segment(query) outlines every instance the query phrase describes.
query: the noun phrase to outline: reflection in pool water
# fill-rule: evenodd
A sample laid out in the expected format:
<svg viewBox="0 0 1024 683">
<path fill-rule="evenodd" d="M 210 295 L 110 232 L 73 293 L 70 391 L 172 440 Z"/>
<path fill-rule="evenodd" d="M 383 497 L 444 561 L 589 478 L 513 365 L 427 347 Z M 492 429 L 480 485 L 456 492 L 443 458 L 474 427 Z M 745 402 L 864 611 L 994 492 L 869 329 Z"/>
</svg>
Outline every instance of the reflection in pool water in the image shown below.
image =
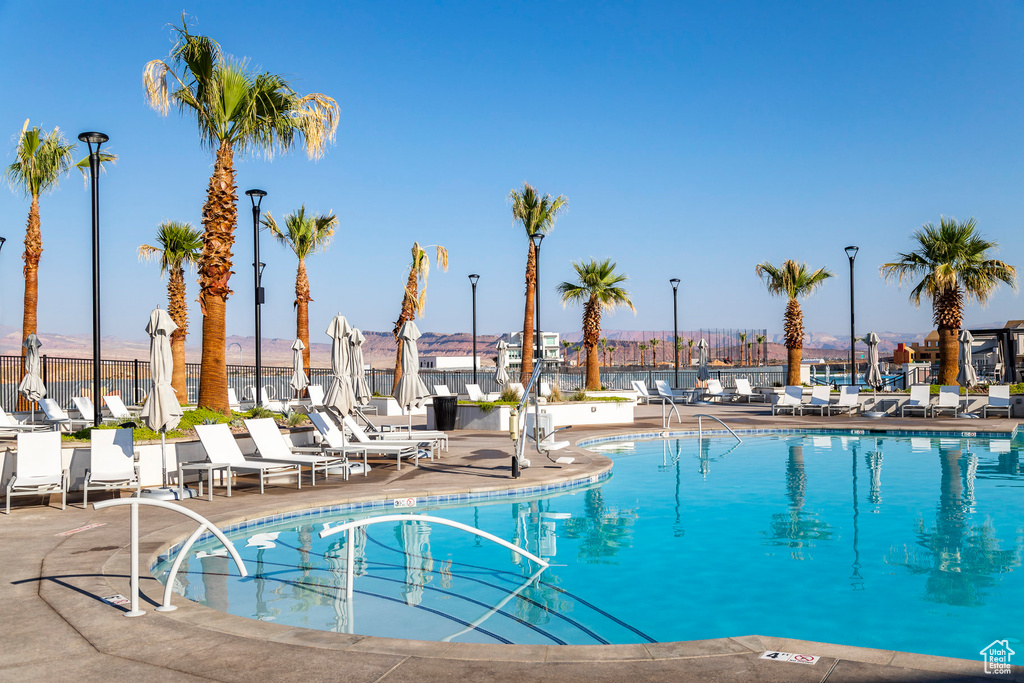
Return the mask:
<svg viewBox="0 0 1024 683">
<path fill-rule="evenodd" d="M 241 580 L 214 542 L 198 546 L 178 576 L 176 590 L 192 600 L 239 615 L 311 628 L 385 636 L 469 642 L 583 644 L 666 641 L 760 634 L 971 658 L 991 640 L 1009 638 L 1011 646 L 1024 638 L 1024 581 L 1020 567 L 1024 533 L 1024 501 L 1018 443 L 1003 439 L 954 439 L 801 435 L 749 438 L 742 444 L 719 439 L 634 442 L 622 451 L 604 450 L 615 462 L 612 477 L 594 485 L 546 497 L 507 499 L 467 506 L 422 506 L 412 511 L 439 515 L 495 534 L 552 562 L 547 570 L 502 547 L 448 527 L 413 521 L 376 525 L 354 534 L 355 594 L 349 601 L 344 593 L 347 550 L 343 534 L 320 539 L 319 532 L 355 517 L 301 517 L 232 534 L 253 576 Z"/>
</svg>

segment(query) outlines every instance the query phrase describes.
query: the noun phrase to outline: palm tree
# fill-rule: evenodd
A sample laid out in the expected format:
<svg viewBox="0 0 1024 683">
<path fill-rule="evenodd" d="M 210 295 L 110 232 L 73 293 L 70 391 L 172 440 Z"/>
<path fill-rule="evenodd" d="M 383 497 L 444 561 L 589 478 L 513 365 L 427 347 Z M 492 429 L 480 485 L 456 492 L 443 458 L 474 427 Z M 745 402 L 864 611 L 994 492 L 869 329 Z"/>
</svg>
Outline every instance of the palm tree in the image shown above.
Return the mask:
<svg viewBox="0 0 1024 683">
<path fill-rule="evenodd" d="M 692 352 L 695 342 L 693 338 L 687 340 L 687 366 L 692 365 Z"/>
<path fill-rule="evenodd" d="M 646 351 L 648 346 L 645 342 L 641 342 L 637 345 L 640 351 L 640 362 L 641 368 L 646 368 Z"/>
<path fill-rule="evenodd" d="M 568 368 L 568 360 L 569 350 L 572 346 L 572 342 L 562 339 L 560 343 L 563 349 L 563 368 Z"/>
<path fill-rule="evenodd" d="M 746 347 L 746 357 L 747 361 L 746 361 L 748 365 L 752 364 L 752 350 L 753 342 L 748 341 L 745 345 Z"/>
<path fill-rule="evenodd" d="M 740 366 L 744 365 L 743 351 L 747 336 L 747 332 L 739 332 L 738 335 L 740 343 Z"/>
<path fill-rule="evenodd" d="M 757 352 L 758 366 L 761 365 L 763 344 L 766 340 L 766 335 L 762 334 L 759 334 L 755 336 L 757 347 Z"/>
<path fill-rule="evenodd" d="M 652 366 L 656 368 L 657 366 L 657 357 L 656 353 L 659 342 L 658 338 L 653 338 L 649 340 L 649 344 L 652 352 L 652 360 L 653 358 Z"/>
<path fill-rule="evenodd" d="M 399 337 L 400 331 L 405 322 L 424 316 L 426 303 L 426 287 L 430 269 L 430 258 L 426 250 L 417 243 L 413 243 L 412 252 L 412 257 L 407 275 L 407 280 L 403 295 L 401 311 L 393 329 L 393 333 L 397 344 L 394 377 L 394 385 L 397 385 L 402 376 L 401 359 L 403 346 L 403 342 Z M 445 272 L 448 268 L 448 253 L 445 247 L 438 245 L 427 245 L 435 247 L 435 263 Z"/>
<path fill-rule="evenodd" d="M 188 308 L 184 276 L 185 266 L 193 269 L 198 262 L 202 247 L 202 233 L 189 223 L 166 221 L 157 226 L 156 246 L 145 244 L 138 248 L 139 259 L 145 261 L 159 259 L 161 275 L 168 272 L 168 313 L 178 328 L 170 336 L 173 367 L 171 383 L 180 403 L 185 406 L 188 402 L 186 379 L 185 344 L 188 329 Z"/>
<path fill-rule="evenodd" d="M 228 285 L 232 271 L 232 248 L 237 220 L 234 152 L 261 153 L 270 158 L 276 151 L 291 150 L 302 139 L 308 158 L 322 158 L 327 144 L 334 141 L 339 113 L 336 101 L 322 94 L 298 95 L 283 77 L 250 69 L 248 62 L 227 56 L 216 41 L 206 36 L 190 34 L 184 21 L 175 29 L 178 39 L 167 59 L 149 61 L 142 72 L 148 104 L 165 116 L 173 102 L 182 113 L 194 116 L 199 129 L 201 144 L 214 152 L 215 159 L 203 209 L 204 245 L 199 264 L 199 300 L 203 315 L 203 344 L 198 405 L 228 413 L 225 331 L 226 302 L 232 291 Z M 168 75 L 176 84 L 172 93 L 168 86 Z"/>
<path fill-rule="evenodd" d="M 812 272 L 805 263 L 799 264 L 792 260 L 785 260 L 781 266 L 776 266 L 766 262 L 759 263 L 755 269 L 756 274 L 763 279 L 770 294 L 784 296 L 788 299 L 784 323 L 784 332 L 787 350 L 787 385 L 800 385 L 800 365 L 804 334 L 802 314 L 798 298 L 809 296 L 829 278 L 834 274 L 823 267 Z"/>
<path fill-rule="evenodd" d="M 602 337 L 598 343 L 598 347 L 600 351 L 600 364 L 602 365 L 607 366 L 607 347 L 608 343 L 607 338 Z"/>
<path fill-rule="evenodd" d="M 982 238 L 977 232 L 974 218 L 962 223 L 950 218 L 940 217 L 940 227 L 928 223 L 912 235 L 918 248 L 911 252 L 898 254 L 896 261 L 884 264 L 880 272 L 888 282 L 895 278 L 900 285 L 905 279 L 921 277 L 910 293 L 910 300 L 916 306 L 920 306 L 922 294 L 932 299 L 933 321 L 939 333 L 939 384 L 955 385 L 958 372 L 958 332 L 962 323 L 964 305 L 973 298 L 984 306 L 1001 282 L 1010 285 L 1017 292 L 1017 275 L 1015 267 L 990 257 L 999 244 Z"/>
<path fill-rule="evenodd" d="M 5 170 L 5 176 L 12 191 L 16 193 L 20 191 L 30 200 L 30 205 L 25 236 L 23 258 L 25 263 L 23 271 L 25 282 L 23 305 L 23 325 L 22 340 L 37 332 L 38 282 L 38 268 L 43 249 L 39 208 L 39 198 L 41 194 L 54 191 L 58 186 L 61 177 L 78 167 L 88 183 L 88 157 L 76 162 L 75 157 L 76 144 L 68 142 L 58 127 L 47 133 L 39 127 L 30 127 L 27 118 L 18 137 L 14 154 L 15 160 Z M 100 153 L 101 166 L 116 161 L 116 156 L 108 153 Z M 29 406 L 27 401 L 19 395 L 17 409 L 26 411 Z"/>
<path fill-rule="evenodd" d="M 310 363 L 310 354 L 308 304 L 312 301 L 305 262 L 307 257 L 319 251 L 325 251 L 329 245 L 338 223 L 337 215 L 330 214 L 313 214 L 306 216 L 304 204 L 298 211 L 285 216 L 283 231 L 268 210 L 262 222 L 279 243 L 292 249 L 298 260 L 295 289 L 296 335 L 304 344 L 303 355 L 303 363 L 308 374 Z"/>
<path fill-rule="evenodd" d="M 614 363 L 615 361 L 614 357 L 617 347 L 612 344 L 609 348 L 609 352 L 610 360 L 609 367 L 614 367 Z"/>
<path fill-rule="evenodd" d="M 568 201 L 563 195 L 553 198 L 549 195 L 540 196 L 532 186 L 524 182 L 523 191 L 511 190 L 509 196 L 512 206 L 512 218 L 523 226 L 529 243 L 525 278 L 526 288 L 526 295 L 523 330 L 522 358 L 520 382 L 527 383 L 533 371 L 533 345 L 528 342 L 534 329 L 536 273 L 536 252 L 532 237 L 537 234 L 546 234 L 553 228 L 556 218 L 568 207 Z"/>
<path fill-rule="evenodd" d="M 577 275 L 577 282 L 562 282 L 556 289 L 561 295 L 563 304 L 580 303 L 584 306 L 583 323 L 584 346 L 587 350 L 586 390 L 599 390 L 601 385 L 598 359 L 595 353 L 601 329 L 601 310 L 611 311 L 620 306 L 626 306 L 635 313 L 635 308 L 629 297 L 629 292 L 620 286 L 628 279 L 627 275 L 615 272 L 616 264 L 609 259 L 599 262 L 592 258 L 588 261 L 573 262 Z"/>
<path fill-rule="evenodd" d="M 583 347 L 582 341 L 575 344 L 577 367 L 579 367 L 581 363 L 581 351 Z"/>
</svg>

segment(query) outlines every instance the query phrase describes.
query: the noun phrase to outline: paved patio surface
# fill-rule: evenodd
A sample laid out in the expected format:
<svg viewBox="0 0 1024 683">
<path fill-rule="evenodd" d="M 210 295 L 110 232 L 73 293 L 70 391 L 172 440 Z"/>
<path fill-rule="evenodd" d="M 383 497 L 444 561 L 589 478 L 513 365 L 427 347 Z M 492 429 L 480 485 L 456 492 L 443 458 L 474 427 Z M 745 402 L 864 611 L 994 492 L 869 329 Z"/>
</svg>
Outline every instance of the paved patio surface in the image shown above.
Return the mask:
<svg viewBox="0 0 1024 683">
<path fill-rule="evenodd" d="M 510 646 L 410 641 L 330 633 L 244 619 L 176 598 L 179 609 L 170 613 L 153 612 L 162 588 L 153 578 L 143 578 L 146 616 L 126 620 L 121 609 L 102 602 L 103 595 L 128 594 L 127 510 L 82 510 L 77 495 L 67 510 L 40 507 L 30 497 L 16 502 L 9 517 L 0 516 L 0 681 L 70 678 L 89 681 L 150 677 L 161 680 L 282 681 L 286 680 L 407 681 L 565 680 L 780 681 L 907 681 L 1024 680 L 1024 667 L 1014 667 L 1012 676 L 984 676 L 981 662 L 783 639 L 769 635 L 739 635 L 735 638 L 641 645 L 597 646 Z M 254 484 L 240 484 L 230 499 L 218 488 L 214 501 L 189 500 L 184 505 L 221 524 L 314 506 L 345 502 L 531 486 L 589 476 L 609 469 L 609 458 L 575 447 L 568 449 L 577 461 L 560 467 L 538 455 L 519 481 L 510 479 L 510 441 L 504 433 L 452 432 L 450 452 L 441 459 L 397 471 L 392 463 L 375 468 L 368 477 L 337 478 L 316 487 L 270 486 L 262 497 Z M 673 419 L 672 430 L 696 428 L 695 413 L 715 414 L 734 428 L 815 428 L 952 430 L 982 433 L 1012 431 L 1017 421 L 1006 420 L 771 417 L 766 406 L 696 406 L 683 408 L 681 426 Z M 161 550 L 187 536 L 195 525 L 168 511 L 141 509 L 143 568 Z M 564 432 L 573 440 L 625 432 L 662 431 L 660 406 L 638 407 L 636 425 L 580 429 Z M 766 649 L 821 655 L 815 666 L 759 659 Z M 93 523 L 104 525 L 64 537 L 57 534 Z"/>
</svg>

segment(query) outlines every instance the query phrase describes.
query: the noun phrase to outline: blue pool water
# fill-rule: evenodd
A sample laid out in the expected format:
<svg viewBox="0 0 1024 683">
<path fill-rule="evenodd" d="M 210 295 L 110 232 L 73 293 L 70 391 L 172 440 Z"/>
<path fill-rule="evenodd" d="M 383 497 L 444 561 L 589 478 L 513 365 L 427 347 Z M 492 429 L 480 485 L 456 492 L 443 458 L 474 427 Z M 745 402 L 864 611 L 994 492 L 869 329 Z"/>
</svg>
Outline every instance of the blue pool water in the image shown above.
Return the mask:
<svg viewBox="0 0 1024 683">
<path fill-rule="evenodd" d="M 377 524 L 356 535 L 354 601 L 345 602 L 345 534 L 320 539 L 317 532 L 357 516 L 302 517 L 231 534 L 252 576 L 242 580 L 214 540 L 197 545 L 176 579 L 178 593 L 206 605 L 241 616 L 318 629 L 393 637 L 461 642 L 575 644 L 658 642 L 760 634 L 976 659 L 980 650 L 995 639 L 1009 639 L 1011 647 L 1024 646 L 1024 472 L 1020 440 L 793 435 L 748 438 L 738 446 L 730 437 L 608 444 L 601 449 L 615 461 L 611 478 L 549 497 L 510 499 L 459 507 L 421 506 L 408 512 L 432 514 L 476 526 L 549 559 L 551 567 L 535 576 L 539 567 L 500 546 L 448 527 L 412 522 Z"/>
</svg>

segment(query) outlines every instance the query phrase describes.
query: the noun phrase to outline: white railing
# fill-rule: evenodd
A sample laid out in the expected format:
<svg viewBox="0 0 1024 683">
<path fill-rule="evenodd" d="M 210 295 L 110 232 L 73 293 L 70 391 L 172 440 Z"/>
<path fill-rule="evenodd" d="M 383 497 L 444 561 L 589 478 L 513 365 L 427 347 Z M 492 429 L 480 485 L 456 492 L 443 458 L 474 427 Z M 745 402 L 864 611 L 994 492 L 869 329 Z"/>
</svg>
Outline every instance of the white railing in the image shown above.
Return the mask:
<svg viewBox="0 0 1024 683">
<path fill-rule="evenodd" d="M 139 609 L 139 553 L 138 546 L 139 530 L 138 505 L 144 505 L 168 509 L 186 516 L 200 524 L 179 550 L 171 569 L 167 577 L 161 606 L 157 607 L 157 611 L 172 611 L 177 608 L 171 604 L 174 579 L 183 560 L 192 546 L 205 531 L 209 530 L 223 543 L 239 570 L 242 577 L 247 576 L 247 571 L 241 558 L 231 542 L 218 527 L 204 517 L 178 504 L 147 498 L 129 498 L 108 500 L 93 504 L 95 510 L 117 506 L 131 505 L 130 517 L 131 587 L 131 609 L 124 616 L 129 617 L 142 616 L 146 612 Z"/>
<path fill-rule="evenodd" d="M 697 417 L 698 421 L 698 439 L 703 439 L 701 419 L 706 417 L 714 420 L 720 424 L 740 443 L 742 443 L 742 439 L 727 425 L 722 420 L 715 416 L 707 414 L 698 414 L 693 417 Z"/>
</svg>

